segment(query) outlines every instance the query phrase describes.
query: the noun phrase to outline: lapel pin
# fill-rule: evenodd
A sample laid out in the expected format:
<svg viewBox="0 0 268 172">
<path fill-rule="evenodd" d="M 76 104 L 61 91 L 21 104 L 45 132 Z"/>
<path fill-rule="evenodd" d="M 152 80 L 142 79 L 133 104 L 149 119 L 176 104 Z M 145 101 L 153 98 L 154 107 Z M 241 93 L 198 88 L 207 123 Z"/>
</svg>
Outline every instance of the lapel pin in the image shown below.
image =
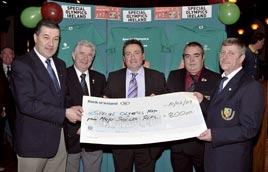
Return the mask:
<svg viewBox="0 0 268 172">
<path fill-rule="evenodd" d="M 95 84 L 95 79 L 92 79 L 92 83 Z"/>
<path fill-rule="evenodd" d="M 208 80 L 206 78 L 202 78 L 201 80 L 202 82 L 206 82 Z"/>
</svg>

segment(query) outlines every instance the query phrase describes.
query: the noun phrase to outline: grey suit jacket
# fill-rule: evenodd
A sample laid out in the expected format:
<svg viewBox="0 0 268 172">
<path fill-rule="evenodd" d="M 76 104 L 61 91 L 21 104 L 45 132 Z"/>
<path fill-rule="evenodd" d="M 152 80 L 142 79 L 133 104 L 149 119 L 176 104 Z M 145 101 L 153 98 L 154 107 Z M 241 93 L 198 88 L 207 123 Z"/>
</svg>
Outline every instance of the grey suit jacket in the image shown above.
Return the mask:
<svg viewBox="0 0 268 172">
<path fill-rule="evenodd" d="M 17 108 L 15 138 L 15 149 L 19 156 L 26 157 L 45 158 L 54 156 L 57 152 L 60 140 L 61 130 L 65 117 L 64 99 L 65 91 L 66 66 L 63 61 L 53 56 L 53 58 L 59 78 L 61 87 L 61 93 L 57 95 L 55 88 L 46 68 L 38 57 L 34 50 L 32 50 L 27 54 L 19 57 L 12 63 L 12 89 L 16 102 Z"/>
</svg>

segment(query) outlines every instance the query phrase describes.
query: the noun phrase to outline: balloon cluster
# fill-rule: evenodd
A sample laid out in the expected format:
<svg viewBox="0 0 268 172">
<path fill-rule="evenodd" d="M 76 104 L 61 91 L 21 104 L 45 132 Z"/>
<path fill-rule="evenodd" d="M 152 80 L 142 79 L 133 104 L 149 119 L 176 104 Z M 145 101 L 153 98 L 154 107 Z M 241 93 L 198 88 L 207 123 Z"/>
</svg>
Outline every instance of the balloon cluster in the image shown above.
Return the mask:
<svg viewBox="0 0 268 172">
<path fill-rule="evenodd" d="M 27 7 L 29 8 L 25 8 L 22 12 L 20 18 L 21 22 L 25 27 L 30 28 L 34 28 L 38 22 L 42 19 L 41 12 L 41 7 Z"/>
<path fill-rule="evenodd" d="M 21 22 L 24 26 L 28 28 L 32 28 L 36 27 L 37 23 L 43 18 L 44 19 L 49 19 L 57 23 L 61 22 L 61 21 L 63 17 L 63 11 L 61 7 L 61 6 L 54 2 L 45 2 L 42 7 L 29 7 L 24 9 L 21 14 L 20 18 Z"/>
<path fill-rule="evenodd" d="M 240 15 L 240 10 L 238 6 L 234 3 L 230 2 L 225 2 L 223 3 L 219 6 L 218 17 L 220 21 L 224 24 L 229 25 L 234 24 L 239 19 Z"/>
<path fill-rule="evenodd" d="M 49 19 L 57 23 L 61 22 L 61 21 L 63 17 L 63 11 L 61 7 L 61 6 L 54 2 L 48 2 L 44 4 L 41 9 L 41 13 L 43 18 L 45 19 Z"/>
</svg>

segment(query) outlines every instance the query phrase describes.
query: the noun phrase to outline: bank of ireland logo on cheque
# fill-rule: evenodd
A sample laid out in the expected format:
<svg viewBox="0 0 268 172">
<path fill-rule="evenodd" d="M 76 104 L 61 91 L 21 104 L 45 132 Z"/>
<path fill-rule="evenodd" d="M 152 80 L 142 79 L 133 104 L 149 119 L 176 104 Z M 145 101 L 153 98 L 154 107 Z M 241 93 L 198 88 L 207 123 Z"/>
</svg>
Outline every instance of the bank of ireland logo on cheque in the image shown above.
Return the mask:
<svg viewBox="0 0 268 172">
<path fill-rule="evenodd" d="M 122 101 L 121 100 L 120 105 L 129 105 L 131 103 L 128 101 Z"/>
</svg>

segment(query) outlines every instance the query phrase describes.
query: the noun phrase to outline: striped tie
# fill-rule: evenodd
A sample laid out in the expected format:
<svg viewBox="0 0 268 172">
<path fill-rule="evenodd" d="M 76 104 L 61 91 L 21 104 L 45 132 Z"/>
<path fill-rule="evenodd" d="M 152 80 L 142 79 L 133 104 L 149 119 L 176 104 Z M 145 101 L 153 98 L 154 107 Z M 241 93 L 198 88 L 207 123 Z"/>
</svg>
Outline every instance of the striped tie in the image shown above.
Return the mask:
<svg viewBox="0 0 268 172">
<path fill-rule="evenodd" d="M 138 93 L 138 87 L 136 79 L 136 77 L 138 73 L 132 73 L 132 77 L 129 84 L 128 95 L 127 97 L 129 98 L 133 98 L 137 97 Z"/>
<path fill-rule="evenodd" d="M 80 75 L 81 79 L 81 83 L 80 81 L 84 94 L 85 95 L 89 95 L 87 86 L 86 79 L 85 81 L 86 73 L 85 75 L 84 73 Z"/>
</svg>

